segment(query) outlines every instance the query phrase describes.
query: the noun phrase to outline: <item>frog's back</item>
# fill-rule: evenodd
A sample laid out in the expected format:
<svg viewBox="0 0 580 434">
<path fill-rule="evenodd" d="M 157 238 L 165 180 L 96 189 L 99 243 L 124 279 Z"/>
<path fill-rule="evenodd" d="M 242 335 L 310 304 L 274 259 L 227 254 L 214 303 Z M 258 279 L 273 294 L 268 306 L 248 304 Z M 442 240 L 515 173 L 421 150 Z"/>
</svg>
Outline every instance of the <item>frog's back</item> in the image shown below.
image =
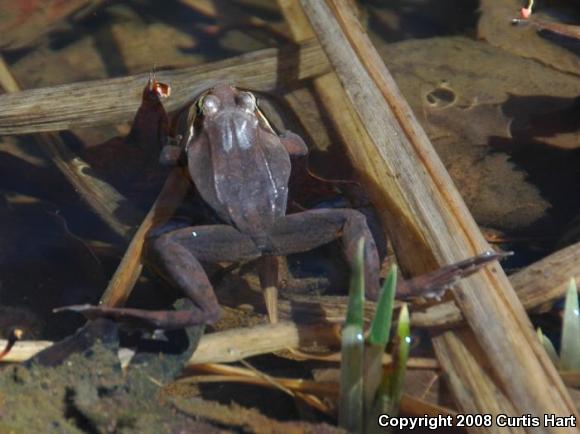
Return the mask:
<svg viewBox="0 0 580 434">
<path fill-rule="evenodd" d="M 236 112 L 226 112 L 204 129 L 204 133 L 188 153 L 189 167 L 192 178 L 204 200 L 211 206 L 225 222 L 233 225 L 258 240 L 264 235 L 277 219 L 285 214 L 288 190 L 287 186 L 290 173 L 290 159 L 288 153 L 275 134 L 258 126 L 256 116 L 246 116 Z"/>
</svg>

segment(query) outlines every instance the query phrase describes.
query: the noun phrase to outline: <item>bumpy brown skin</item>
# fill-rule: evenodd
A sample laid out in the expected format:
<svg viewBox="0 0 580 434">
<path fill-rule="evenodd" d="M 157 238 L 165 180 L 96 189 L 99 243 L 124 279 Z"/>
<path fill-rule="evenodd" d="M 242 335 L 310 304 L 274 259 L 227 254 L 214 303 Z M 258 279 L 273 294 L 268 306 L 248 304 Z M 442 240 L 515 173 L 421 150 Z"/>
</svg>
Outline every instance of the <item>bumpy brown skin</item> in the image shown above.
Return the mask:
<svg viewBox="0 0 580 434">
<path fill-rule="evenodd" d="M 220 314 L 219 305 L 209 280 L 199 262 L 244 261 L 266 256 L 278 256 L 307 251 L 337 239 L 341 240 L 345 255 L 352 267 L 358 240 L 364 239 L 364 267 L 367 299 L 377 299 L 379 291 L 379 261 L 376 247 L 363 214 L 351 209 L 321 209 L 286 215 L 286 210 L 291 156 L 307 155 L 308 150 L 302 139 L 294 133 L 275 134 L 257 109 L 253 95 L 222 83 L 208 91 L 200 102 L 201 122 L 189 114 L 188 132 L 183 135 L 182 144 L 185 149 L 189 173 L 199 193 L 223 221 L 223 225 L 193 226 L 164 233 L 149 240 L 149 252 L 164 274 L 194 302 L 195 309 L 187 311 L 147 311 L 138 309 L 85 306 L 75 306 L 68 309 L 81 312 L 89 317 L 108 317 L 146 328 L 172 329 L 216 321 Z M 418 295 L 423 287 L 433 291 L 455 277 L 462 275 L 462 269 L 469 273 L 497 257 L 486 256 L 464 262 L 458 267 L 448 267 L 425 277 L 401 283 L 400 290 L 408 295 Z M 181 147 L 167 146 L 162 151 L 160 159 L 165 163 L 178 162 Z M 166 125 L 165 112 L 158 124 Z M 159 113 L 157 105 L 154 113 Z"/>
</svg>

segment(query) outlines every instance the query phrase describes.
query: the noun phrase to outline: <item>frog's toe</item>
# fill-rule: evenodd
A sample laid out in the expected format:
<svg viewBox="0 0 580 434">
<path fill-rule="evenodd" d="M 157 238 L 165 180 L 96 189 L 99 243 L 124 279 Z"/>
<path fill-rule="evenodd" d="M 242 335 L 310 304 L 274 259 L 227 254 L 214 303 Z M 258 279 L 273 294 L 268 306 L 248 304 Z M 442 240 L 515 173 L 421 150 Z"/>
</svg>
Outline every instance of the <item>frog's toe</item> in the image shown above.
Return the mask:
<svg viewBox="0 0 580 434">
<path fill-rule="evenodd" d="M 53 309 L 53 313 L 58 313 L 70 311 L 75 312 L 81 313 L 95 307 L 89 304 L 81 304 L 79 305 L 75 305 L 65 306 Z"/>
<path fill-rule="evenodd" d="M 82 314 L 89 319 L 94 319 L 105 316 L 102 312 L 100 307 L 88 304 L 81 304 L 75 305 L 65 306 L 53 309 L 53 313 L 72 312 L 78 313 Z"/>
</svg>

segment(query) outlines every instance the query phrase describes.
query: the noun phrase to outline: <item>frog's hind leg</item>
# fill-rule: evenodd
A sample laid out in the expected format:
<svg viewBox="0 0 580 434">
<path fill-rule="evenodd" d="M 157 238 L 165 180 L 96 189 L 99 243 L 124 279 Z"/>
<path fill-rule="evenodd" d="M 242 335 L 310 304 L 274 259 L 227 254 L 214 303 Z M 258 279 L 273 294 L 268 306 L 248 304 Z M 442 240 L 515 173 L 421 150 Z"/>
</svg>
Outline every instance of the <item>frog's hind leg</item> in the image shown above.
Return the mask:
<svg viewBox="0 0 580 434">
<path fill-rule="evenodd" d="M 89 318 L 105 317 L 125 323 L 131 326 L 149 329 L 176 329 L 199 324 L 216 322 L 220 315 L 220 309 L 212 286 L 200 262 L 240 261 L 254 259 L 260 256 L 260 252 L 251 238 L 230 226 L 222 225 L 188 227 L 163 234 L 148 241 L 149 256 L 164 275 L 194 303 L 192 310 L 180 311 L 154 311 L 126 308 L 114 308 L 102 306 L 73 306 L 66 309 L 80 312 Z"/>
<path fill-rule="evenodd" d="M 366 297 L 373 300 L 377 299 L 379 292 L 379 259 L 375 243 L 367 224 L 365 216 L 356 210 L 348 209 L 320 209 L 289 215 L 282 218 L 270 231 L 270 250 L 267 254 L 284 255 L 308 251 L 337 239 L 341 239 L 345 255 L 351 267 L 353 268 L 358 241 L 361 237 L 364 241 L 364 257 Z"/>
</svg>

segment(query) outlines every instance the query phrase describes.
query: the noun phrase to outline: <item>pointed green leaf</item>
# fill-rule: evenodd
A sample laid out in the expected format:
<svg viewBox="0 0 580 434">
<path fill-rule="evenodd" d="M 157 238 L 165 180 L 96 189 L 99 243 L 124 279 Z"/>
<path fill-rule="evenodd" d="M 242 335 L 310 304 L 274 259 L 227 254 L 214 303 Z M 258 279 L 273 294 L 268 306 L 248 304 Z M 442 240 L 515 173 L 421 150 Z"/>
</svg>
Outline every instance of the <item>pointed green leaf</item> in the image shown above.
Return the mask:
<svg viewBox="0 0 580 434">
<path fill-rule="evenodd" d="M 384 347 L 388 341 L 390 333 L 396 288 L 397 276 L 397 269 L 396 265 L 393 265 L 384 283 L 377 305 L 374 318 L 373 318 L 368 339 L 369 344 L 374 345 L 378 345 Z"/>
<path fill-rule="evenodd" d="M 537 335 L 545 350 L 555 366 L 559 368 L 560 361 L 556 351 L 552 343 L 543 333 L 539 327 L 537 330 Z"/>
<path fill-rule="evenodd" d="M 406 304 L 404 304 L 400 312 L 397 330 L 397 344 L 393 349 L 393 355 L 394 370 L 391 376 L 387 380 L 383 386 L 382 384 L 379 392 L 384 394 L 384 411 L 392 416 L 397 415 L 403 392 L 404 381 L 411 342 L 409 312 Z"/>
</svg>

